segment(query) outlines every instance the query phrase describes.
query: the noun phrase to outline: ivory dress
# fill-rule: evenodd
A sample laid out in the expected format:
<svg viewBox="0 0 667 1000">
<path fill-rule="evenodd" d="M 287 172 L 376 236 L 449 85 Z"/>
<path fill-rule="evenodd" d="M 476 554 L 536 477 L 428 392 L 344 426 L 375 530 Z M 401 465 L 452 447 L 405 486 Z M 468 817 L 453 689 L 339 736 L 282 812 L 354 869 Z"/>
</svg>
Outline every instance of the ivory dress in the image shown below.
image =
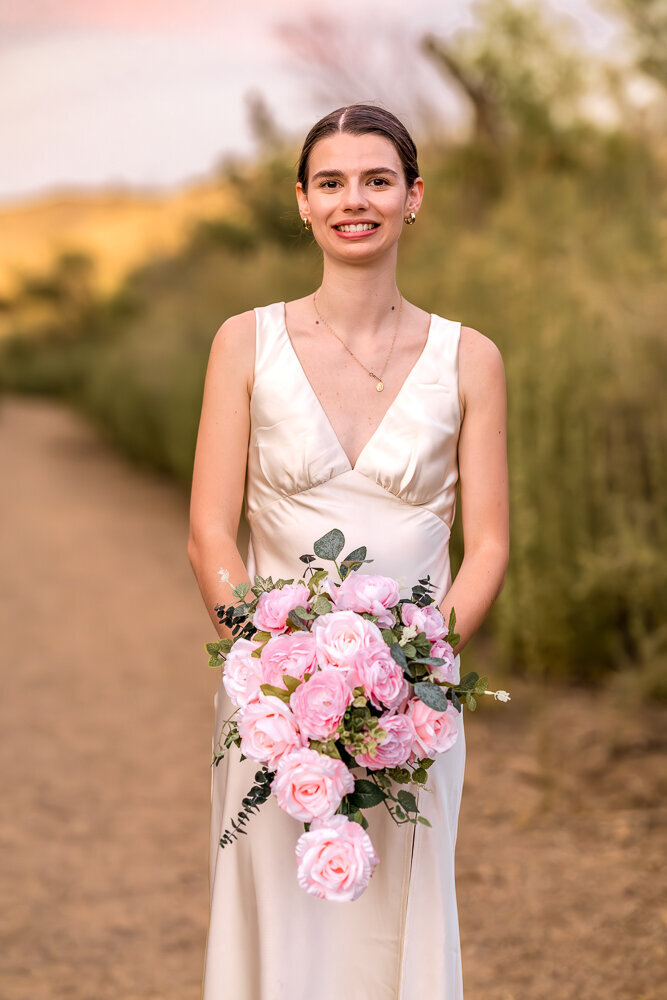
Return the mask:
<svg viewBox="0 0 667 1000">
<path fill-rule="evenodd" d="M 455 844 L 466 754 L 463 715 L 458 715 L 458 740 L 429 770 L 430 793 L 419 792 L 420 809 L 433 826 L 396 826 L 381 804 L 368 811 L 369 832 L 380 861 L 365 892 L 354 902 L 337 903 L 310 897 L 297 884 L 294 848 L 304 826 L 280 810 L 272 796 L 249 821 L 247 835 L 222 850 L 218 842 L 252 784 L 257 763 L 241 760 L 235 746 L 211 773 L 210 916 L 202 994 L 203 1000 L 462 1000 L 463 991 L 454 867 Z M 458 475 L 457 448 L 461 419 L 458 390 L 458 351 L 461 324 L 432 314 L 426 345 L 389 409 L 352 468 L 292 346 L 285 322 L 284 302 L 256 308 L 256 356 L 245 498 L 250 537 L 247 565 L 251 580 L 254 574 L 300 579 L 306 567 L 297 557 L 313 551 L 313 542 L 333 527 L 343 530 L 347 552 L 365 544 L 373 561 L 359 571 L 393 576 L 405 585 L 401 597 L 427 572 L 438 589 L 433 598 L 439 603 L 451 585 L 449 539 L 455 508 Z M 232 708 L 221 682 L 215 700 L 214 745 Z"/>
</svg>

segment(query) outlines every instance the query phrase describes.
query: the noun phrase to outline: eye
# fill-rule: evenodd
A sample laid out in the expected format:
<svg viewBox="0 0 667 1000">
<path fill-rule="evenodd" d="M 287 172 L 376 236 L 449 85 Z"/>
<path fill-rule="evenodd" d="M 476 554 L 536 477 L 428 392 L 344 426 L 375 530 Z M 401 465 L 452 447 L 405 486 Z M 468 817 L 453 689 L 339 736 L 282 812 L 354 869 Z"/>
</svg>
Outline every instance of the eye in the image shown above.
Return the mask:
<svg viewBox="0 0 667 1000">
<path fill-rule="evenodd" d="M 331 190 L 333 188 L 328 186 L 330 185 L 335 186 L 339 182 L 335 180 L 331 179 L 329 180 L 325 180 L 318 186 Z"/>
<path fill-rule="evenodd" d="M 387 179 L 383 177 L 376 177 L 372 179 L 371 184 L 373 186 L 381 186 L 386 185 L 389 183 Z"/>
</svg>

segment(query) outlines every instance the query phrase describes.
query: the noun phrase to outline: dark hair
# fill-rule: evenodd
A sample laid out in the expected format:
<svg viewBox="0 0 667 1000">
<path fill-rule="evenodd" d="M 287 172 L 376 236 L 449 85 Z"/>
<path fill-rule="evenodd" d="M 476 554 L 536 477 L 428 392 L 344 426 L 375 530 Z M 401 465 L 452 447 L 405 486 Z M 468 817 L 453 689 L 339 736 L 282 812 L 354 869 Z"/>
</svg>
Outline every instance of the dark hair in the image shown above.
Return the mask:
<svg viewBox="0 0 667 1000">
<path fill-rule="evenodd" d="M 297 177 L 306 192 L 309 160 L 313 148 L 319 140 L 336 134 L 345 133 L 356 135 L 374 133 L 387 138 L 395 147 L 402 164 L 407 186 L 411 187 L 420 174 L 417 159 L 417 151 L 414 141 L 401 121 L 389 111 L 377 106 L 366 104 L 354 104 L 337 109 L 324 117 L 312 127 L 305 139 L 299 159 Z"/>
</svg>

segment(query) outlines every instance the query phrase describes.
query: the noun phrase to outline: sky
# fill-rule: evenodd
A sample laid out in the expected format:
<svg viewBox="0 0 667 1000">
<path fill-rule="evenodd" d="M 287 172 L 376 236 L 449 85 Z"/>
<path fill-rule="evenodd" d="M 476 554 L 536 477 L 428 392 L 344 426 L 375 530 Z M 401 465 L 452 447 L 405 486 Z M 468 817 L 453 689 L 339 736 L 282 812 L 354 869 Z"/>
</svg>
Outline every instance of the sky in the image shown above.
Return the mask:
<svg viewBox="0 0 667 1000">
<path fill-rule="evenodd" d="M 168 188 L 208 176 L 227 154 L 249 155 L 257 148 L 248 119 L 247 94 L 260 94 L 280 129 L 300 140 L 317 117 L 351 100 L 381 100 L 412 126 L 414 95 L 428 92 L 454 133 L 464 125 L 465 109 L 435 71 L 412 54 L 420 36 L 428 30 L 444 37 L 473 24 L 475 0 L 384 0 L 372 4 L 357 0 L 338 0 L 330 6 L 306 0 L 63 0 L 0 0 L 0 202 L 5 204 L 56 190 L 110 186 Z M 568 20 L 583 43 L 599 50 L 612 43 L 618 28 L 589 0 L 541 0 L 541 5 Z M 316 55 L 308 26 L 326 12 L 325 46 L 341 49 L 353 82 L 325 78 L 312 63 L 326 61 L 327 51 Z"/>
</svg>

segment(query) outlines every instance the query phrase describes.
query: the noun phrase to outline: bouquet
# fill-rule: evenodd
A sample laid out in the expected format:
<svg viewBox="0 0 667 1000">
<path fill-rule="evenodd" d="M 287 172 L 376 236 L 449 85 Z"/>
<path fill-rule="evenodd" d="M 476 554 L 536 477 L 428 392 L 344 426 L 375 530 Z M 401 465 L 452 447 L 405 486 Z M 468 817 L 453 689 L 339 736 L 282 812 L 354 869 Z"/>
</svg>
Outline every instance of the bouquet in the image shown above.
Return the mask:
<svg viewBox="0 0 667 1000">
<path fill-rule="evenodd" d="M 434 589 L 428 576 L 413 586 L 410 598 L 399 599 L 399 582 L 389 577 L 357 572 L 368 560 L 366 547 L 357 548 L 338 562 L 346 541 L 340 529 L 333 529 L 314 543 L 314 553 L 300 556 L 307 568 L 299 581 L 258 577 L 231 589 L 238 602 L 214 607 L 219 618 L 235 636 L 206 644 L 210 666 L 223 666 L 223 684 L 236 710 L 224 724 L 212 760 L 217 766 L 232 745 L 239 747 L 242 755 L 261 765 L 233 823 L 219 840 L 223 849 L 243 833 L 250 816 L 273 794 L 279 807 L 305 826 L 296 846 L 298 884 L 307 892 L 330 901 L 356 900 L 367 886 L 379 860 L 369 836 L 365 810 L 382 804 L 397 824 L 429 824 L 409 786 L 426 790 L 430 765 L 453 746 L 458 736 L 457 714 L 465 703 L 472 712 L 483 693 L 509 701 L 507 692 L 488 692 L 488 679 L 472 671 L 457 681 L 454 648 L 459 640 L 453 608 L 447 625 L 429 593 Z M 314 565 L 317 559 L 332 561 L 340 579 L 334 582 L 326 569 Z"/>
</svg>

